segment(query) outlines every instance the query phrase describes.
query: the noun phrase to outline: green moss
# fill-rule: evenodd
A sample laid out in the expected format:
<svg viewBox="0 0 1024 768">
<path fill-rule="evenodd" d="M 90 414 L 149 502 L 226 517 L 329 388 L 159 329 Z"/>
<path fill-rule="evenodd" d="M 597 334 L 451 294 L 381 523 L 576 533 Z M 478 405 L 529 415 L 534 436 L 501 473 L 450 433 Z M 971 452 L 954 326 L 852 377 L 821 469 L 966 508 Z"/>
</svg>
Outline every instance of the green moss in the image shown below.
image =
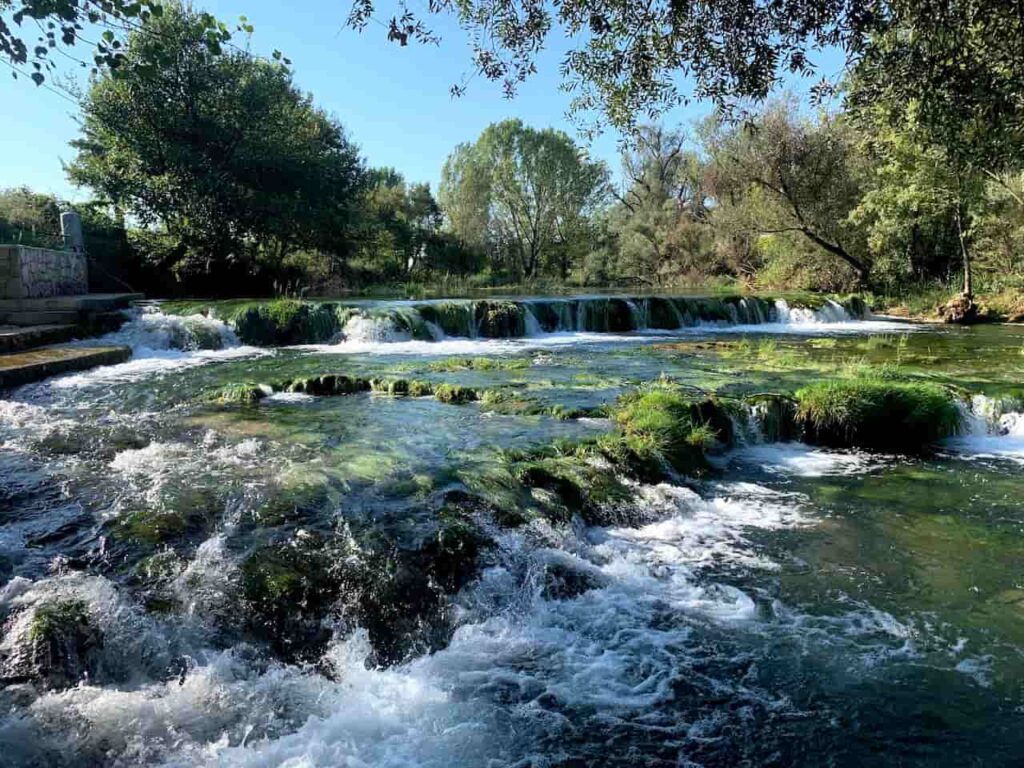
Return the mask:
<svg viewBox="0 0 1024 768">
<path fill-rule="evenodd" d="M 909 383 L 876 379 L 830 380 L 814 383 L 797 391 L 796 420 L 808 441 L 838 447 L 855 447 L 884 452 L 921 452 L 937 440 L 957 433 L 962 425 L 962 415 L 952 395 L 944 388 L 933 384 Z"/>
<path fill-rule="evenodd" d="M 449 404 L 461 404 L 478 400 L 478 395 L 477 391 L 471 388 L 452 384 L 444 383 L 435 387 L 433 391 L 434 397 L 441 402 Z"/>
<path fill-rule="evenodd" d="M 421 397 L 432 396 L 435 387 L 429 382 L 418 380 L 413 380 L 409 382 L 408 395 L 411 397 Z"/>
<path fill-rule="evenodd" d="M 220 404 L 245 405 L 255 404 L 273 391 L 270 386 L 251 383 L 240 383 L 223 386 L 212 398 Z"/>
<path fill-rule="evenodd" d="M 326 396 L 351 394 L 359 392 L 368 391 L 371 387 L 371 381 L 358 377 L 353 377 L 343 374 L 326 374 L 320 376 L 291 380 L 282 384 L 280 388 L 289 392 L 300 392 L 312 395 Z"/>
<path fill-rule="evenodd" d="M 517 370 L 529 368 L 531 364 L 531 359 L 519 357 L 513 358 L 462 358 L 447 358 L 443 360 L 431 362 L 428 366 L 429 370 L 439 372 L 476 371 L 512 370 Z"/>
<path fill-rule="evenodd" d="M 340 308 L 334 303 L 313 303 L 290 299 L 278 299 L 271 301 L 245 304 L 233 309 L 225 319 L 232 324 L 240 340 L 245 343 L 262 346 L 275 346 L 326 342 L 338 334 L 349 313 L 348 308 Z"/>
<path fill-rule="evenodd" d="M 523 306 L 514 302 L 481 301 L 475 304 L 475 312 L 478 328 L 481 335 L 490 338 L 499 338 L 520 337 L 525 335 L 525 310 Z"/>
<path fill-rule="evenodd" d="M 320 647 L 329 636 L 329 630 L 323 624 L 323 619 L 341 595 L 344 579 L 342 564 L 347 553 L 337 548 L 337 543 L 312 534 L 300 533 L 292 541 L 260 547 L 249 555 L 240 567 L 240 586 L 245 605 L 247 622 L 252 632 L 288 658 L 301 656 L 308 650 Z"/>
<path fill-rule="evenodd" d="M 43 602 L 35 607 L 28 630 L 28 640 L 35 641 L 47 642 L 56 637 L 67 632 L 69 628 L 89 625 L 91 620 L 88 607 L 84 601 L 73 599 L 57 599 L 51 601 Z"/>
<path fill-rule="evenodd" d="M 624 397 L 614 412 L 613 419 L 620 430 L 625 447 L 648 468 L 663 461 L 680 473 L 702 472 L 707 467 L 704 451 L 716 442 L 727 444 L 732 440 L 731 421 L 718 404 L 711 400 L 696 400 L 680 391 L 669 387 L 655 386 Z M 615 446 L 615 454 L 621 458 L 622 446 Z"/>
</svg>

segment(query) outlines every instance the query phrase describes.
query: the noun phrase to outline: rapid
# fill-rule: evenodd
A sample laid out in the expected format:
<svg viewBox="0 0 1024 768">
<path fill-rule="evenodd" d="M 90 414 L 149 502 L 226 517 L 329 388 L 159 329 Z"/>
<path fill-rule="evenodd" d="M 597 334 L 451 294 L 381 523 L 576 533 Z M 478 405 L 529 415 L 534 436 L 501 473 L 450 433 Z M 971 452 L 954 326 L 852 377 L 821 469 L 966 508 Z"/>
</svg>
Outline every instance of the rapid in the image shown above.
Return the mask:
<svg viewBox="0 0 1024 768">
<path fill-rule="evenodd" d="M 0 764 L 14 766 L 508 766 L 704 766 L 1015 765 L 1024 746 L 1024 395 L 1015 388 L 1024 370 L 1024 332 L 1014 327 L 951 329 L 872 318 L 860 304 L 834 301 L 808 306 L 785 300 L 580 297 L 479 302 L 381 302 L 314 308 L 286 344 L 272 343 L 253 313 L 140 307 L 114 335 L 82 342 L 131 345 L 131 361 L 0 392 Z M 638 385 L 662 381 L 736 400 L 731 444 L 719 446 L 702 476 L 629 477 L 594 509 L 544 515 L 562 486 L 530 484 L 505 466 L 541 446 L 596 440 L 616 428 L 607 410 Z M 957 388 L 963 429 L 920 456 L 812 446 L 773 435 L 764 410 L 741 397 L 794 389 L 810 378 L 867 364 L 912 373 Z M 507 394 L 468 402 L 389 395 L 378 385 L 333 398 L 283 384 L 328 373 L 373 382 L 398 378 Z M 261 388 L 258 402 L 237 404 L 217 394 L 240 382 Z"/>
</svg>

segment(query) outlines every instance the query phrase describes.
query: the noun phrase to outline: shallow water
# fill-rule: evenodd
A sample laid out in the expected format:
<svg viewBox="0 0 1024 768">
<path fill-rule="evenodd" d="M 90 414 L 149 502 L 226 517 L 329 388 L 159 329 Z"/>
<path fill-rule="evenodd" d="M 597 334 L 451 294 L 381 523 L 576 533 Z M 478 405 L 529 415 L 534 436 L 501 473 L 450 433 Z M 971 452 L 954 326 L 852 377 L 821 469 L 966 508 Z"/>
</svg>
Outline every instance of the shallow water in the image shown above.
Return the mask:
<svg viewBox="0 0 1024 768">
<path fill-rule="evenodd" d="M 246 347 L 217 319 L 138 315 L 112 339 L 134 345 L 133 361 L 16 389 L 0 399 L 0 604 L 7 617 L 0 657 L 12 649 L 34 607 L 56 600 L 78 601 L 103 636 L 87 675 L 72 686 L 40 690 L 8 678 L 0 689 L 0 763 L 12 765 L 466 766 L 1015 765 L 1024 746 L 1024 429 L 1012 397 L 1024 371 L 1024 333 L 1018 328 L 948 329 L 802 313 L 777 322 L 621 332 L 538 332 L 518 338 L 366 338 L 284 348 Z M 447 592 L 438 611 L 414 613 L 418 582 L 406 580 L 368 627 L 350 618 L 344 593 L 314 628 L 326 638 L 315 659 L 282 649 L 245 621 L 245 562 L 264 547 L 313 541 L 304 558 L 329 545 L 333 564 L 383 585 L 435 534 L 439 511 L 454 492 L 505 492 L 491 476 L 501 451 L 596 435 L 612 428 L 606 420 L 497 415 L 483 407 L 367 393 L 327 398 L 280 391 L 251 407 L 223 406 L 208 397 L 226 383 L 269 383 L 324 373 L 406 377 L 478 387 L 505 387 L 546 406 L 597 407 L 639 383 L 664 375 L 701 390 L 735 393 L 791 390 L 818 375 L 865 363 L 888 364 L 986 396 L 964 404 L 972 429 L 924 458 L 883 456 L 761 441 L 755 428 L 701 482 L 634 486 L 621 524 L 600 527 L 540 520 L 515 528 L 481 520 L 494 544 L 479 554 L 479 570 Z M 402 640 L 381 650 L 389 628 Z"/>
</svg>

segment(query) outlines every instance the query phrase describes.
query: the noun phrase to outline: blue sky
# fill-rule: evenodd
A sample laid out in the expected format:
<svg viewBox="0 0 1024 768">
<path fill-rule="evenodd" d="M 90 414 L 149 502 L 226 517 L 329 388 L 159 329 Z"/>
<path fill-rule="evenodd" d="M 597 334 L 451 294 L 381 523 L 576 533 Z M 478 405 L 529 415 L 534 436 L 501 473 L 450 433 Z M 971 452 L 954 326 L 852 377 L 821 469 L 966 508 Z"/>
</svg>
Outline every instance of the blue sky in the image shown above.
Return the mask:
<svg viewBox="0 0 1024 768">
<path fill-rule="evenodd" d="M 385 40 L 385 29 L 373 23 L 361 34 L 344 27 L 348 3 L 324 0 L 300 0 L 286 4 L 275 0 L 209 0 L 201 5 L 232 26 L 244 14 L 255 27 L 250 47 L 264 56 L 279 48 L 292 60 L 296 83 L 313 93 L 318 104 L 341 120 L 372 166 L 391 165 L 412 181 L 429 181 L 435 189 L 444 159 L 458 142 L 474 140 L 489 123 L 514 116 L 536 126 L 554 125 L 575 136 L 573 126 L 563 117 L 570 97 L 558 89 L 560 50 L 548 50 L 540 59 L 540 72 L 525 84 L 512 102 L 504 98 L 499 85 L 475 77 L 463 97 L 452 99 L 448 89 L 471 68 L 465 34 L 443 18 L 432 19 L 434 29 L 444 36 L 440 47 L 412 45 L 402 48 Z M 88 192 L 74 190 L 66 181 L 61 163 L 74 155 L 67 143 L 77 135 L 76 106 L 22 78 L 16 81 L 4 75 L 0 77 L 0 188 L 21 185 L 75 199 L 86 197 Z M 591 153 L 617 167 L 616 134 L 606 133 L 590 145 Z M 707 113 L 707 107 L 699 104 L 679 109 L 672 117 L 672 122 L 687 122 Z M 86 80 L 67 59 L 64 74 Z M 827 57 L 834 67 L 835 54 Z M 87 59 L 83 50 L 74 53 Z"/>
</svg>

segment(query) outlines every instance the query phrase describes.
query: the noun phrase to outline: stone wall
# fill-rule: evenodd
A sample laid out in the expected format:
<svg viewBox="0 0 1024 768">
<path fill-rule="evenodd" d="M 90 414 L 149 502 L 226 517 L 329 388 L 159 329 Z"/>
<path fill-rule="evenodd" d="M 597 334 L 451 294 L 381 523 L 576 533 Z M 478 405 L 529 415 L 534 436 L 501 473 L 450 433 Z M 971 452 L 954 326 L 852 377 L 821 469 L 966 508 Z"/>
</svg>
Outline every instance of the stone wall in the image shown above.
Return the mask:
<svg viewBox="0 0 1024 768">
<path fill-rule="evenodd" d="M 88 273 L 85 254 L 71 251 L 62 251 L 13 245 L 0 245 L 0 298 L 21 299 L 83 294 L 88 293 Z"/>
</svg>

